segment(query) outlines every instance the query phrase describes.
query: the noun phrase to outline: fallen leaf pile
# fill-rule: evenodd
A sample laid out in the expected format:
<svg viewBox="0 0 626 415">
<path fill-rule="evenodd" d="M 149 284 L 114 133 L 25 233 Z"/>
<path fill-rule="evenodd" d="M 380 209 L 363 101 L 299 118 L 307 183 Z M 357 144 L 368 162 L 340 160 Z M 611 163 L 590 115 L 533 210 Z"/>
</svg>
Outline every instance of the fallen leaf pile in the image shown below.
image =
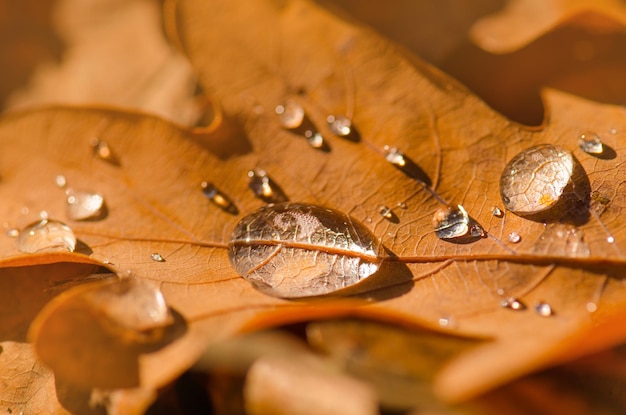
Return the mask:
<svg viewBox="0 0 626 415">
<path fill-rule="evenodd" d="M 626 297 L 622 278 L 626 263 L 626 124 L 623 80 L 613 75 L 626 66 L 622 58 L 593 60 L 625 48 L 623 6 L 618 2 L 509 1 L 503 8 L 485 1 L 460 14 L 456 29 L 447 34 L 429 26 L 447 52 L 438 51 L 419 33 L 404 34 L 370 2 L 257 1 L 243 4 L 224 0 L 168 0 L 162 3 L 145 0 L 127 2 L 62 0 L 55 5 L 57 32 L 65 43 L 62 61 L 39 68 L 26 86 L 3 85 L 6 109 L 0 121 L 0 215 L 6 235 L 0 239 L 0 413 L 189 413 L 194 406 L 216 413 L 468 414 L 481 413 L 623 413 L 626 403 L 618 391 L 623 389 Z M 480 53 L 495 62 L 495 52 L 512 71 L 499 79 L 491 66 L 476 76 Z M 332 270 L 322 290 L 306 278 L 327 263 Z M 315 221 L 329 221 L 340 230 L 315 241 Z M 289 127 L 282 115 L 291 108 L 302 109 L 303 126 Z M 290 240 L 278 214 L 284 210 L 299 218 Z M 456 18 L 442 7 L 429 13 L 452 26 Z M 554 46 L 570 41 L 571 55 L 555 56 Z M 354 262 L 363 281 L 347 284 Z M 332 122 L 337 120 L 350 120 L 346 135 Z M 341 290 L 329 289 L 332 277 L 349 286 Z M 565 71 L 576 60 L 584 63 L 584 71 Z M 339 240 L 346 236 L 356 244 L 344 250 Z M 425 11 L 407 1 L 405 13 Z M 288 295 L 270 285 L 289 286 Z M 600 74 L 609 87 L 597 88 Z M 368 21 L 377 31 L 354 19 Z M 465 45 L 470 36 L 478 46 Z"/>
</svg>

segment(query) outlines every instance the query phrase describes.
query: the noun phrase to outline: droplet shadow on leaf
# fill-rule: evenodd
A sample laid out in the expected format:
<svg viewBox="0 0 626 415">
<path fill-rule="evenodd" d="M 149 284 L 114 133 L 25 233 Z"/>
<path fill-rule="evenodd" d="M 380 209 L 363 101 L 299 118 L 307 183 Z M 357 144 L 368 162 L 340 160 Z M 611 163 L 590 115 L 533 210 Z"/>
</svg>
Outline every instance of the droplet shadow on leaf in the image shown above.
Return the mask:
<svg viewBox="0 0 626 415">
<path fill-rule="evenodd" d="M 603 144 L 603 148 L 602 152 L 598 154 L 594 154 L 594 157 L 604 160 L 611 160 L 616 159 L 617 155 L 614 149 L 608 145 L 607 144 Z"/>
</svg>

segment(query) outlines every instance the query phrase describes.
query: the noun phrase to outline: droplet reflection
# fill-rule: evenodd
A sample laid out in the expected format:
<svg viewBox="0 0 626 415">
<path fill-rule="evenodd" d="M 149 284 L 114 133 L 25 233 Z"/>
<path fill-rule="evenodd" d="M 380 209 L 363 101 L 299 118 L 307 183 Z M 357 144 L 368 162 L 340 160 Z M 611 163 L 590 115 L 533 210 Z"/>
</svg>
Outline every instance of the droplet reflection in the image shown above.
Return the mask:
<svg viewBox="0 0 626 415">
<path fill-rule="evenodd" d="M 101 194 L 84 191 L 75 191 L 71 189 L 67 191 L 67 215 L 69 219 L 78 221 L 87 220 L 94 220 L 101 219 L 106 216 L 105 200 Z"/>
<path fill-rule="evenodd" d="M 591 154 L 596 155 L 602 154 L 604 150 L 603 144 L 599 136 L 593 132 L 587 131 L 579 136 L 578 143 L 580 149 L 587 153 Z"/>
<path fill-rule="evenodd" d="M 382 250 L 377 239 L 366 227 L 342 212 L 315 205 L 296 203 L 282 203 L 264 207 L 247 215 L 237 225 L 233 231 L 229 245 L 229 258 L 236 271 L 259 291 L 276 297 L 291 298 L 329 294 L 341 289 L 352 286 L 369 277 L 379 269 Z"/>
<path fill-rule="evenodd" d="M 71 228 L 59 221 L 46 219 L 29 224 L 21 231 L 17 240 L 19 251 L 27 253 L 35 253 L 60 251 L 73 252 L 75 249 L 77 240 Z"/>
</svg>

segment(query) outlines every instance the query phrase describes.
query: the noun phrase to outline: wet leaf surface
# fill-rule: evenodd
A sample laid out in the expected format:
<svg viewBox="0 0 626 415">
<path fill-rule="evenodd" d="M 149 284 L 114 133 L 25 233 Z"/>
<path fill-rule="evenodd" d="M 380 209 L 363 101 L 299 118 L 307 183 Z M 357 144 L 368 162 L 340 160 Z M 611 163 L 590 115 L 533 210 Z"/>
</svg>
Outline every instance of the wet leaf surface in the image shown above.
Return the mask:
<svg viewBox="0 0 626 415">
<path fill-rule="evenodd" d="M 618 319 L 626 305 L 622 280 L 626 247 L 624 145 L 626 126 L 622 108 L 590 101 L 550 89 L 544 95 L 550 117 L 541 128 L 525 127 L 501 116 L 448 76 L 400 51 L 364 27 L 343 20 L 305 1 L 263 2 L 242 10 L 228 1 L 169 3 L 168 27 L 185 50 L 206 92 L 222 106 L 213 128 L 198 135 L 151 116 L 124 112 L 58 108 L 7 115 L 0 122 L 0 211 L 6 230 L 21 229 L 43 218 L 65 222 L 77 237 L 76 253 L 22 256 L 17 238 L 0 237 L 0 268 L 10 279 L 43 265 L 33 282 L 54 263 L 80 261 L 102 266 L 160 289 L 175 320 L 176 333 L 155 338 L 134 327 L 119 327 L 126 314 L 117 315 L 94 296 L 104 283 L 72 288 L 49 303 L 31 328 L 31 338 L 44 361 L 55 369 L 58 380 L 85 387 L 162 387 L 191 365 L 210 342 L 216 342 L 240 331 L 317 318 L 349 314 L 484 338 L 485 342 L 454 357 L 431 375 L 435 394 L 449 400 L 467 399 L 531 371 L 622 342 L 626 334 Z M 264 295 L 239 276 L 228 260 L 232 231 L 243 218 L 267 204 L 250 183 L 249 171 L 263 170 L 292 202 L 330 208 L 359 222 L 380 242 L 380 271 L 347 299 L 288 301 Z M 501 175 L 510 161 L 534 146 L 549 144 L 574 155 L 571 178 L 555 191 L 544 186 L 530 204 L 545 206 L 549 216 L 522 216 L 502 198 Z M 69 188 L 103 196 L 107 214 L 86 221 L 68 212 L 66 188 L 58 187 L 61 174 Z M 41 296 L 26 308 L 10 308 L 8 335 L 21 341 L 30 322 L 49 299 L 49 281 L 27 288 Z M 441 208 L 463 206 L 452 227 L 480 231 L 472 238 L 440 238 L 433 218 Z M 310 124 L 302 131 L 284 128 L 275 109 L 289 100 L 301 106 Z M 593 132 L 611 152 L 604 158 L 579 148 L 580 136 Z M 348 118 L 359 139 L 342 136 L 328 120 L 328 116 Z M 309 239 L 297 247 L 314 256 L 323 251 Z M 323 137 L 324 152 L 310 144 L 314 137 Z M 125 360 L 124 372 L 109 362 Z M 269 271 L 273 278 L 284 278 L 280 271 Z M 545 162 L 544 156 L 533 169 L 533 175 Z M 89 373 L 95 361 L 101 370 Z M 287 376 L 294 367 L 280 367 Z M 116 156 L 102 155 L 103 147 Z"/>
</svg>

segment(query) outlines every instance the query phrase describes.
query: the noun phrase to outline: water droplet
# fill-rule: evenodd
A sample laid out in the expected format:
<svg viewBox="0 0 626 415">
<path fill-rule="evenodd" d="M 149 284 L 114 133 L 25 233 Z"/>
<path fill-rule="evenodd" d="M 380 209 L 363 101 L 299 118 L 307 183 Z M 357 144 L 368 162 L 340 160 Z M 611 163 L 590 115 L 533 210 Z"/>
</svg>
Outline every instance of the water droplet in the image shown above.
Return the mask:
<svg viewBox="0 0 626 415">
<path fill-rule="evenodd" d="M 613 244 L 615 242 L 615 238 L 612 236 L 608 236 L 607 238 L 607 242 L 611 244 Z"/>
<path fill-rule="evenodd" d="M 14 238 L 18 237 L 20 233 L 18 229 L 16 228 L 11 228 L 6 231 L 6 235 L 9 237 Z"/>
<path fill-rule="evenodd" d="M 41 211 L 40 211 L 39 215 L 40 219 L 45 220 L 46 218 L 47 220 L 49 216 L 47 211 L 43 210 Z"/>
<path fill-rule="evenodd" d="M 397 167 L 401 168 L 407 165 L 407 161 L 404 155 L 400 150 L 395 147 L 391 147 L 387 146 L 384 146 L 385 154 L 385 158 L 388 162 Z"/>
<path fill-rule="evenodd" d="M 387 219 L 391 219 L 393 217 L 393 213 L 391 209 L 389 207 L 385 206 L 381 206 L 379 209 L 379 212 L 382 217 Z"/>
<path fill-rule="evenodd" d="M 521 301 L 516 298 L 512 297 L 511 297 L 507 299 L 506 299 L 501 302 L 501 306 L 515 311 L 521 311 L 526 309 L 526 307 Z"/>
<path fill-rule="evenodd" d="M 66 177 L 62 175 L 57 175 L 55 178 L 55 183 L 57 187 L 62 188 L 66 187 L 67 183 Z"/>
<path fill-rule="evenodd" d="M 484 235 L 484 230 L 476 223 L 471 219 L 462 205 L 455 206 L 446 206 L 438 209 L 433 216 L 432 222 L 435 230 L 435 234 L 441 239 L 451 239 L 469 237 L 479 237 Z"/>
<path fill-rule="evenodd" d="M 51 252 L 56 251 L 66 251 L 73 252 L 76 245 L 76 238 L 72 230 L 66 225 L 60 221 L 44 219 L 33 223 L 27 226 L 19 233 L 19 237 L 17 241 L 19 251 L 27 253 Z"/>
<path fill-rule="evenodd" d="M 22 207 L 20 211 L 22 215 L 28 215 L 30 213 L 30 209 L 28 207 L 24 206 L 25 207 Z"/>
<path fill-rule="evenodd" d="M 543 302 L 538 302 L 540 303 L 536 304 L 535 309 L 538 314 L 543 317 L 548 317 L 554 315 L 554 313 L 550 305 L 550 304 Z"/>
<path fill-rule="evenodd" d="M 114 165 L 119 165 L 119 161 L 117 157 L 113 152 L 109 146 L 108 143 L 95 137 L 90 140 L 90 144 L 93 149 L 94 155 L 102 160 Z"/>
<path fill-rule="evenodd" d="M 258 290 L 269 295 L 286 298 L 304 297 L 328 294 L 353 285 L 369 277 L 379 269 L 383 251 L 376 237 L 363 225 L 344 213 L 320 206 L 297 203 L 282 203 L 264 207 L 247 215 L 235 227 L 229 245 L 229 258 L 235 270 Z"/>
<path fill-rule="evenodd" d="M 287 129 L 295 129 L 301 126 L 305 118 L 305 113 L 303 107 L 294 101 L 290 100 L 283 105 L 276 106 L 275 111 L 279 118 L 279 122 L 281 126 Z"/>
<path fill-rule="evenodd" d="M 602 141 L 598 135 L 591 131 L 587 131 L 580 135 L 578 142 L 580 149 L 587 153 L 597 155 L 602 154 L 604 150 Z"/>
<path fill-rule="evenodd" d="M 314 132 L 311 130 L 306 130 L 304 134 L 310 146 L 317 149 L 324 149 L 325 145 L 325 142 L 323 136 L 318 132 Z"/>
<path fill-rule="evenodd" d="M 612 134 L 617 134 L 617 129 L 613 128 L 608 131 Z"/>
<path fill-rule="evenodd" d="M 517 243 L 521 242 L 521 236 L 516 232 L 512 232 L 508 234 L 507 240 L 512 243 Z"/>
<path fill-rule="evenodd" d="M 403 202 L 400 202 L 396 205 L 401 209 L 406 210 L 408 208 L 407 204 Z"/>
<path fill-rule="evenodd" d="M 165 262 L 165 259 L 160 255 L 162 254 L 156 253 L 152 253 L 150 256 L 152 261 L 159 262 Z"/>
<path fill-rule="evenodd" d="M 72 220 L 96 220 L 104 218 L 106 215 L 106 210 L 104 198 L 101 194 L 84 191 L 75 191 L 71 189 L 67 191 L 67 216 Z"/>
<path fill-rule="evenodd" d="M 432 182 L 426 173 L 412 160 L 395 147 L 391 147 L 386 144 L 383 148 L 385 152 L 385 158 L 388 162 L 408 176 L 423 183 L 425 186 L 431 186 Z"/>
<path fill-rule="evenodd" d="M 501 196 L 506 209 L 520 215 L 533 215 L 544 211 L 556 205 L 563 195 L 572 178 L 575 160 L 570 152 L 560 147 L 546 144 L 529 148 L 513 157 L 506 166 L 501 176 L 500 183 Z"/>
<path fill-rule="evenodd" d="M 201 187 L 204 194 L 210 201 L 224 211 L 231 214 L 235 215 L 239 213 L 237 208 L 230 198 L 217 189 L 212 183 L 206 181 L 201 183 Z"/>
<path fill-rule="evenodd" d="M 85 293 L 89 301 L 97 307 L 99 311 L 121 327 L 135 331 L 145 331 L 163 327 L 172 323 L 173 319 L 168 306 L 160 290 L 148 282 L 134 278 L 125 277 L 116 282 Z"/>
<path fill-rule="evenodd" d="M 256 170 L 254 171 L 249 171 L 248 175 L 250 179 L 249 183 L 249 187 L 256 196 L 267 203 L 277 203 L 286 202 L 288 199 L 280 187 L 269 177 L 265 171 L 261 170 Z"/>
<path fill-rule="evenodd" d="M 586 305 L 586 309 L 589 313 L 593 313 L 597 311 L 598 307 L 596 303 L 592 302 L 587 302 Z"/>
<path fill-rule="evenodd" d="M 338 136 L 342 137 L 346 137 L 351 134 L 352 130 L 351 120 L 344 116 L 340 115 L 339 116 L 329 115 L 327 118 L 327 122 L 332 132 Z"/>
<path fill-rule="evenodd" d="M 443 328 L 452 328 L 456 327 L 457 323 L 455 319 L 451 317 L 440 317 L 438 321 L 439 326 Z"/>
<path fill-rule="evenodd" d="M 503 212 L 499 207 L 495 206 L 494 205 L 491 209 L 491 211 L 492 215 L 499 218 L 503 217 Z"/>
<path fill-rule="evenodd" d="M 573 225 L 569 224 L 556 223 L 547 225 L 541 235 L 533 246 L 533 252 L 539 254 L 546 254 L 573 257 L 586 257 L 590 256 L 590 249 L 584 238 L 584 232 Z"/>
</svg>

